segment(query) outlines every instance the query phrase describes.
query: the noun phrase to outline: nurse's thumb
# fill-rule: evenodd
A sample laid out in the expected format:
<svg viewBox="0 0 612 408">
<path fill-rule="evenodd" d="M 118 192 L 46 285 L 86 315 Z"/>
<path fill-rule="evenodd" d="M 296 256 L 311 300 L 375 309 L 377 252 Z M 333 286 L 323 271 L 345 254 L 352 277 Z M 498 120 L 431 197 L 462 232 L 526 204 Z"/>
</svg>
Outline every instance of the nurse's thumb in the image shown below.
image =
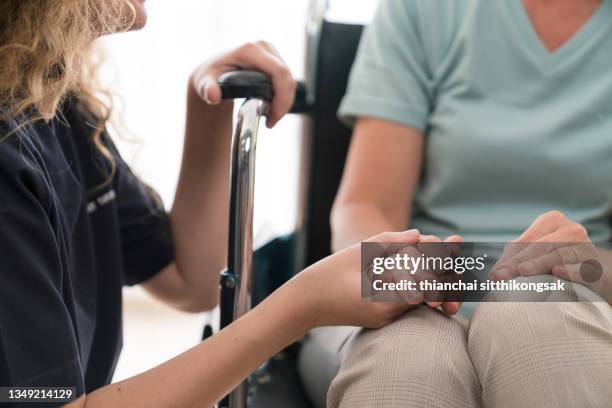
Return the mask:
<svg viewBox="0 0 612 408">
<path fill-rule="evenodd" d="M 218 105 L 222 99 L 222 95 L 220 87 L 215 79 L 209 77 L 205 77 L 200 83 L 198 87 L 198 94 L 207 104 L 212 105 Z"/>
</svg>

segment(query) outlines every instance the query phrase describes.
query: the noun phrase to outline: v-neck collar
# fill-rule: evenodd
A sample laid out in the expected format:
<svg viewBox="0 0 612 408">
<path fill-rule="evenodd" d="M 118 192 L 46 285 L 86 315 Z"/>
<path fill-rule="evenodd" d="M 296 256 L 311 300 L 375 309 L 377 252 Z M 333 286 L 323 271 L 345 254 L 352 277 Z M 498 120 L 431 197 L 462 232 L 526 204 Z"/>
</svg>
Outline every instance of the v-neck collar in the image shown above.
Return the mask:
<svg viewBox="0 0 612 408">
<path fill-rule="evenodd" d="M 561 62 L 572 54 L 607 26 L 612 23 L 612 0 L 602 0 L 601 4 L 590 18 L 582 26 L 576 33 L 558 48 L 553 51 L 549 50 L 536 30 L 533 24 L 522 0 L 501 0 L 508 5 L 513 16 L 524 45 L 528 47 L 535 57 L 544 67 L 549 66 L 554 66 Z"/>
</svg>

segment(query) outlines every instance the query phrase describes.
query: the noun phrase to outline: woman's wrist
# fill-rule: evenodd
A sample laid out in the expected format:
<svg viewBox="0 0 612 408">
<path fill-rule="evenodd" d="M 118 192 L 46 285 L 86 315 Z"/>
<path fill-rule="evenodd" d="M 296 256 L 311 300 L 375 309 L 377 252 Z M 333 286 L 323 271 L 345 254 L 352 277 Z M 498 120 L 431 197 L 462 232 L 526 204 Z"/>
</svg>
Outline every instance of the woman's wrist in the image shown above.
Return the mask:
<svg viewBox="0 0 612 408">
<path fill-rule="evenodd" d="M 304 276 L 297 276 L 280 288 L 257 308 L 263 314 L 279 322 L 281 328 L 289 339 L 289 344 L 300 339 L 310 330 L 316 326 L 317 317 L 316 306 L 304 286 L 305 283 Z"/>
</svg>

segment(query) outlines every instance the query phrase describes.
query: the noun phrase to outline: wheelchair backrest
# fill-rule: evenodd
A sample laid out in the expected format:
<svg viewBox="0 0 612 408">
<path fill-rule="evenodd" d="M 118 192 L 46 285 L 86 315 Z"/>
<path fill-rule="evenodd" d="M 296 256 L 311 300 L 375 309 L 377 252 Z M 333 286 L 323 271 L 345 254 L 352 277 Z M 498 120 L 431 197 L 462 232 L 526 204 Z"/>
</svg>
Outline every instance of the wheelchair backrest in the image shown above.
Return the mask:
<svg viewBox="0 0 612 408">
<path fill-rule="evenodd" d="M 364 25 L 339 23 L 323 20 L 317 34 L 316 46 L 311 48 L 313 55 L 308 56 L 312 60 L 311 68 L 316 71 L 310 75 L 312 83 L 308 84 L 314 98 L 314 104 L 311 111 L 310 136 L 310 167 L 305 218 L 306 236 L 304 260 L 307 266 L 331 254 L 330 213 L 341 179 L 352 131 L 338 120 L 337 111 L 346 90 L 349 75 L 357 50 Z"/>
</svg>

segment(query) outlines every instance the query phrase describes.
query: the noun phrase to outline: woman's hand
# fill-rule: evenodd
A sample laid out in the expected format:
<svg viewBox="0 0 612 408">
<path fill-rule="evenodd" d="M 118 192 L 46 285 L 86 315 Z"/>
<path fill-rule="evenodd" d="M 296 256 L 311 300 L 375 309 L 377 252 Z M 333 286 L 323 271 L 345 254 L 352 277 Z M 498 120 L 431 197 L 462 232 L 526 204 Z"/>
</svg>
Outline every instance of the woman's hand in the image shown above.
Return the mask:
<svg viewBox="0 0 612 408">
<path fill-rule="evenodd" d="M 434 247 L 426 244 L 436 243 L 441 244 L 441 243 L 450 244 L 460 244 L 464 242 L 463 238 L 457 235 L 454 235 L 443 241 L 439 238 L 435 236 L 422 236 L 419 244 L 416 249 L 425 254 Z M 459 312 L 462 302 L 454 301 L 447 301 L 443 302 L 437 301 L 430 301 L 425 303 L 430 307 L 435 308 L 440 307 L 446 314 L 451 315 L 457 314 Z M 437 253 L 438 252 L 442 251 L 442 253 L 433 254 L 433 256 L 444 257 L 451 255 L 450 250 L 453 246 L 449 245 L 440 245 L 435 248 Z M 426 279 L 436 278 L 431 273 L 431 271 L 426 271 Z"/>
<path fill-rule="evenodd" d="M 305 302 L 303 308 L 308 329 L 323 326 L 356 326 L 370 328 L 380 328 L 392 322 L 419 303 L 397 302 L 372 302 L 362 298 L 361 245 L 355 245 L 320 261 L 296 276 L 288 285 L 298 290 L 298 295 Z M 420 233 L 415 230 L 405 232 L 383 233 L 368 240 L 365 242 L 400 243 L 408 245 L 416 245 L 419 241 Z"/>
<path fill-rule="evenodd" d="M 310 267 L 286 284 L 286 289 L 295 291 L 295 298 L 303 302 L 299 309 L 305 313 L 306 330 L 316 327 L 342 325 L 372 328 L 380 328 L 394 321 L 407 311 L 416 307 L 422 301 L 372 302 L 362 298 L 361 245 L 356 245 L 329 257 Z M 383 233 L 368 240 L 365 242 L 398 243 L 415 246 L 421 242 L 442 242 L 434 237 L 422 236 L 415 230 L 405 232 Z M 431 308 L 441 306 L 449 313 L 456 313 L 459 308 L 457 301 L 443 305 L 439 302 L 429 304 Z"/>
<path fill-rule="evenodd" d="M 272 45 L 264 41 L 253 43 L 248 43 L 232 51 L 204 64 L 195 71 L 191 79 L 192 85 L 199 96 L 210 105 L 218 105 L 222 99 L 221 90 L 217 82 L 219 77 L 228 71 L 241 70 L 255 70 L 263 72 L 271 78 L 274 91 L 274 97 L 267 111 L 267 127 L 272 128 L 288 112 L 293 104 L 295 96 L 296 83 L 286 65 Z"/>
<path fill-rule="evenodd" d="M 557 211 L 552 211 L 538 217 L 528 229 L 516 240 L 509 244 L 492 271 L 491 276 L 492 280 L 508 280 L 521 276 L 525 277 L 546 274 L 551 274 L 559 278 L 586 286 L 602 295 L 601 291 L 606 287 L 606 283 L 609 279 L 604 272 L 604 265 L 608 264 L 602 251 L 595 247 L 589 237 L 587 230 L 581 225 L 571 221 L 563 214 Z"/>
</svg>

